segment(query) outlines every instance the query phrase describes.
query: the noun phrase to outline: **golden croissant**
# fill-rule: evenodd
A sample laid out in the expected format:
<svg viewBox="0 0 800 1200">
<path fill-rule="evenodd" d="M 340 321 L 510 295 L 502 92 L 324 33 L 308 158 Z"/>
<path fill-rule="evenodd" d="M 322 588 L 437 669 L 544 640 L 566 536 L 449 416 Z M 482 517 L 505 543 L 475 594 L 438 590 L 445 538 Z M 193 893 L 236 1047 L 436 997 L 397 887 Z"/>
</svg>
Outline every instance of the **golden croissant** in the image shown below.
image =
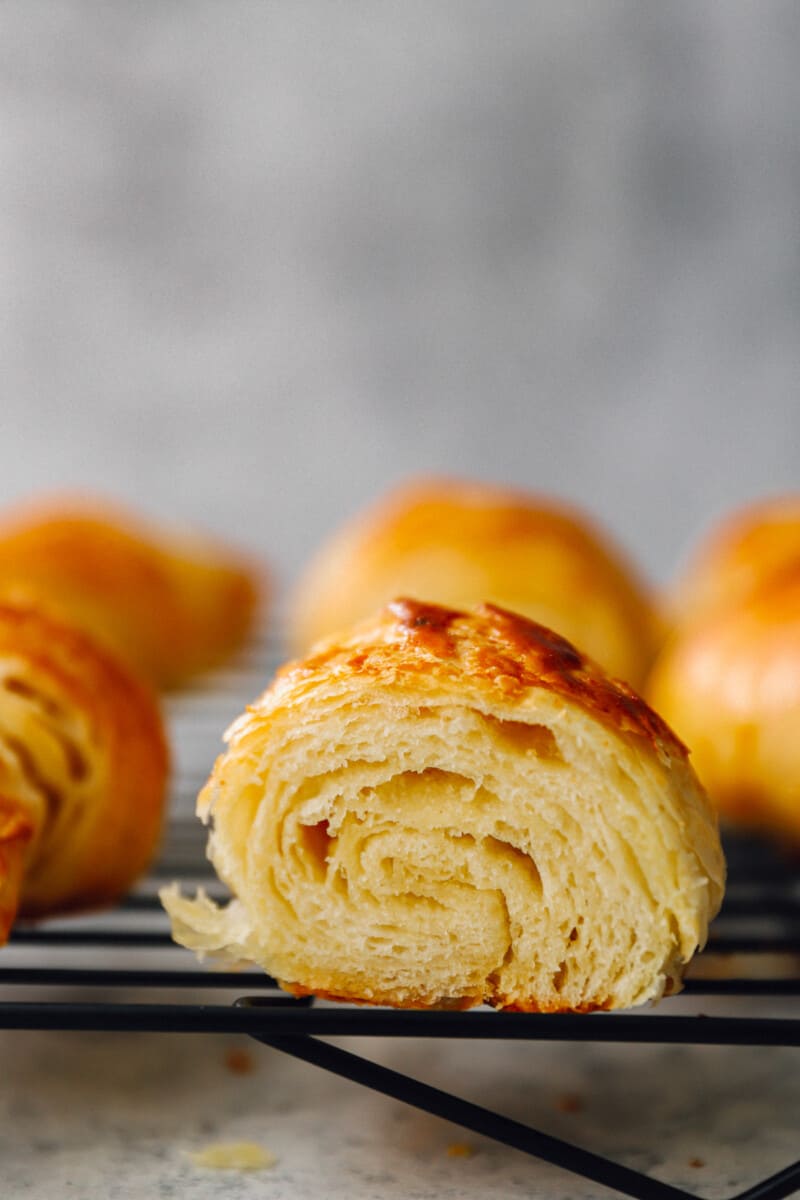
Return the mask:
<svg viewBox="0 0 800 1200">
<path fill-rule="evenodd" d="M 395 490 L 340 529 L 320 551 L 298 584 L 290 610 L 290 638 L 298 654 L 318 639 L 361 620 L 400 593 L 458 608 L 489 600 L 558 630 L 585 650 L 612 674 L 635 684 L 640 682 L 653 653 L 656 629 L 649 595 L 620 551 L 585 516 L 547 498 L 483 484 L 435 479 L 412 482 Z"/>
<path fill-rule="evenodd" d="M 104 649 L 83 634 L 32 608 L 0 602 L 0 944 L 6 940 L 16 914 L 35 916 L 109 902 L 126 891 L 152 858 L 160 832 L 167 771 L 167 752 L 158 707 L 148 689 Z"/>
<path fill-rule="evenodd" d="M 52 500 L 9 512 L 0 522 L 0 596 L 30 599 L 76 624 L 112 648 L 154 683 L 172 686 L 212 664 L 239 645 L 252 625 L 259 589 L 258 575 L 251 563 L 206 538 L 165 533 L 102 501 Z"/>
<path fill-rule="evenodd" d="M 655 713 L 627 686 L 613 681 L 557 633 L 487 603 L 469 614 L 402 599 L 356 630 L 316 645 L 308 658 L 290 664 L 227 733 L 228 746 L 199 797 L 198 812 L 213 824 L 208 855 L 235 898 L 220 908 L 203 895 L 187 900 L 174 886 L 161 892 L 178 941 L 191 948 L 258 963 L 292 992 L 406 1007 L 489 1005 L 527 1011 L 580 1011 L 628 1007 L 675 990 L 721 901 L 725 868 L 714 814 L 688 763 L 685 750 Z"/>
<path fill-rule="evenodd" d="M 746 505 L 729 514 L 715 525 L 697 547 L 689 564 L 674 589 L 670 602 L 673 623 L 679 628 L 704 619 L 713 612 L 747 600 L 750 595 L 800 573 L 800 494 L 788 494 Z"/>
<path fill-rule="evenodd" d="M 713 608 L 675 631 L 657 660 L 648 685 L 648 696 L 691 747 L 693 760 L 700 777 L 723 817 L 732 823 L 761 829 L 800 843 L 800 563 L 793 578 L 786 574 L 730 605 Z"/>
<path fill-rule="evenodd" d="M 701 541 L 670 599 L 673 628 L 655 663 L 647 687 L 647 695 L 690 746 L 697 772 L 722 815 L 729 823 L 759 828 L 800 843 L 800 495 L 794 494 L 747 505 L 724 517 Z"/>
</svg>

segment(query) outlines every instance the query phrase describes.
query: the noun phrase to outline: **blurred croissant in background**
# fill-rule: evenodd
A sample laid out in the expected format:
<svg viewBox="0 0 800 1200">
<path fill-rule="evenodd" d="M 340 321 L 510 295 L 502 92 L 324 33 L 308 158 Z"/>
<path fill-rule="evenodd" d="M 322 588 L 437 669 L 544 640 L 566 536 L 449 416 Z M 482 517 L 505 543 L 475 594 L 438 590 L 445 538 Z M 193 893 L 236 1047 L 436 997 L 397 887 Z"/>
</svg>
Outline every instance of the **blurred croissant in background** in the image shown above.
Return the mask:
<svg viewBox="0 0 800 1200">
<path fill-rule="evenodd" d="M 196 672 L 212 666 L 240 646 L 251 629 L 263 585 L 255 564 L 207 538 L 165 532 L 104 501 L 57 497 L 12 510 L 0 518 L 0 597 L 31 600 L 76 625 L 107 645 L 157 686 L 176 686 Z"/>
<path fill-rule="evenodd" d="M 666 605 L 668 616 L 676 627 L 692 624 L 723 608 L 746 602 L 749 597 L 768 588 L 776 588 L 800 571 L 800 494 L 763 500 L 734 511 L 719 522 L 697 546 L 686 569 L 673 588 Z"/>
<path fill-rule="evenodd" d="M 394 490 L 332 534 L 301 578 L 289 607 L 291 644 L 296 653 L 304 653 L 318 638 L 336 632 L 364 618 L 397 595 L 408 595 L 460 609 L 488 600 L 533 619 L 563 634 L 612 674 L 639 686 L 654 653 L 657 634 L 651 599 L 632 567 L 606 534 L 581 513 L 548 498 L 480 483 L 435 478 L 413 481 Z"/>
<path fill-rule="evenodd" d="M 703 540 L 668 603 L 674 628 L 655 664 L 647 690 L 648 698 L 691 748 L 695 769 L 727 821 L 764 830 L 800 844 L 800 495 L 754 504 L 729 516 Z"/>
<path fill-rule="evenodd" d="M 168 757 L 158 705 L 150 691 L 111 654 L 83 633 L 30 606 L 0 602 L 0 944 L 6 940 L 16 915 L 36 916 L 110 902 L 124 893 L 151 860 L 157 845 L 163 813 Z"/>
</svg>

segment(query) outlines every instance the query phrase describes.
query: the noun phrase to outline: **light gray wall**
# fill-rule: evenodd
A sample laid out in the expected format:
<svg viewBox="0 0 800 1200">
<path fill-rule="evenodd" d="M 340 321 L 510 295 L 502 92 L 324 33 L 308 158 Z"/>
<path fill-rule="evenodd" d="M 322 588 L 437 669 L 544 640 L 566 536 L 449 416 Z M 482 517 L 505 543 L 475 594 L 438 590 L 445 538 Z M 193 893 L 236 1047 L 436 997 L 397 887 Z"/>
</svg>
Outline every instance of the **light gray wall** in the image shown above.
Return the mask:
<svg viewBox="0 0 800 1200">
<path fill-rule="evenodd" d="M 665 575 L 700 524 L 744 496 L 797 485 L 800 429 L 800 4 L 767 0 L 534 3 L 319 0 L 99 3 L 5 0 L 0 13 L 0 502 L 51 484 L 89 484 L 140 502 L 147 511 L 194 518 L 263 548 L 288 576 L 332 523 L 407 471 L 440 468 L 555 490 L 595 510 L 654 575 Z"/>
</svg>

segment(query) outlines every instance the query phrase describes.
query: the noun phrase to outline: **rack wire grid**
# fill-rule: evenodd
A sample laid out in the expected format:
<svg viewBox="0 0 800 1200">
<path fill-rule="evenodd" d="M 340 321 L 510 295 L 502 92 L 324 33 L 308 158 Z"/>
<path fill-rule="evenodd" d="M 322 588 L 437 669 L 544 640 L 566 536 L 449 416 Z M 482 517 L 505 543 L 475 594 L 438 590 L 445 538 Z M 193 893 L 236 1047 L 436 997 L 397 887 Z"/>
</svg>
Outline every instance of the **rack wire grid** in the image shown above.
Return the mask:
<svg viewBox="0 0 800 1200">
<path fill-rule="evenodd" d="M 751 1015 L 705 1016 L 700 1009 L 676 1015 L 666 999 L 653 1014 L 536 1015 L 488 1011 L 406 1011 L 326 1004 L 287 996 L 264 974 L 206 970 L 186 951 L 178 968 L 151 964 L 162 956 L 174 963 L 175 950 L 156 894 L 160 885 L 174 879 L 205 886 L 210 895 L 224 896 L 205 859 L 205 832 L 193 816 L 194 798 L 219 747 L 222 730 L 267 683 L 280 656 L 265 639 L 245 659 L 166 703 L 176 760 L 173 813 L 162 854 L 152 873 L 113 911 L 18 926 L 12 936 L 12 965 L 0 965 L 0 1028 L 34 1030 L 238 1033 L 431 1114 L 639 1200 L 697 1200 L 694 1194 L 465 1100 L 320 1039 L 326 1036 L 483 1039 L 540 1041 L 784 1047 L 788 1053 L 800 1047 L 800 1012 L 788 1018 Z M 791 998 L 792 1012 L 800 992 L 800 875 L 795 864 L 780 859 L 767 847 L 749 841 L 728 844 L 729 882 L 724 908 L 712 928 L 708 947 L 687 981 L 684 995 L 739 997 Z M 776 1200 L 800 1191 L 800 1159 L 730 1199 L 735 1200 Z M 170 988 L 186 1002 L 158 1003 L 132 1002 L 125 993 Z M 13 947 L 28 948 L 43 965 L 13 965 Z M 212 989 L 220 993 L 221 1003 L 199 1003 L 191 994 Z M 64 999 L 77 987 L 81 1000 Z"/>
</svg>

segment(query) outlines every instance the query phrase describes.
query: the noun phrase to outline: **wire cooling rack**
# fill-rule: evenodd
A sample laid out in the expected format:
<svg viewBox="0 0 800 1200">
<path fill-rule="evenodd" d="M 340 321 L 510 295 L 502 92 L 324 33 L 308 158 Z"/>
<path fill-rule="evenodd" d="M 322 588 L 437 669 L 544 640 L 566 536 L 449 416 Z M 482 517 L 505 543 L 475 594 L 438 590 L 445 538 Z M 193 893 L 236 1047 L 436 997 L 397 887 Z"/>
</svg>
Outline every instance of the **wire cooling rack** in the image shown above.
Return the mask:
<svg viewBox="0 0 800 1200">
<path fill-rule="evenodd" d="M 250 659 L 169 703 L 177 763 L 174 813 L 161 859 L 150 876 L 115 911 L 18 927 L 0 965 L 0 1028 L 33 1030 L 239 1033 L 305 1061 L 639 1200 L 695 1200 L 693 1194 L 436 1088 L 323 1040 L 322 1036 L 448 1038 L 607 1043 L 633 1043 L 800 1048 L 800 1003 L 795 1017 L 703 1015 L 703 996 L 741 997 L 788 998 L 793 1005 L 800 994 L 800 869 L 756 843 L 734 842 L 727 847 L 730 873 L 726 902 L 685 989 L 695 1011 L 676 1015 L 671 1000 L 645 1014 L 537 1015 L 495 1012 L 419 1012 L 324 1004 L 287 997 L 270 978 L 255 972 L 223 972 L 198 966 L 190 954 L 175 950 L 157 896 L 158 886 L 173 879 L 203 884 L 212 896 L 222 894 L 205 861 L 205 831 L 190 815 L 195 795 L 218 748 L 221 729 L 267 682 L 276 657 L 265 645 Z M 800 1159 L 730 1199 L 775 1200 L 800 1191 Z M 163 989 L 186 999 L 154 1004 L 138 998 Z M 219 1003 L 198 1003 L 199 993 L 219 992 Z"/>
</svg>

